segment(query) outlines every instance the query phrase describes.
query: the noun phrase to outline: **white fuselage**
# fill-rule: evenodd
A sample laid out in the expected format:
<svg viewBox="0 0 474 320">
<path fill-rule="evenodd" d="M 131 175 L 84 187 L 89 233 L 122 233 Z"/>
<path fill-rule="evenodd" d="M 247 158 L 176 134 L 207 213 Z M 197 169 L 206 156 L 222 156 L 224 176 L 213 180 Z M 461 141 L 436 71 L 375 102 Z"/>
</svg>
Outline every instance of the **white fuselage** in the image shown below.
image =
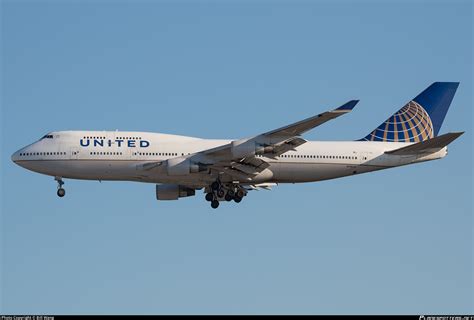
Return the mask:
<svg viewBox="0 0 474 320">
<path fill-rule="evenodd" d="M 191 154 L 228 143 L 233 140 L 215 140 L 146 132 L 90 131 L 63 131 L 52 133 L 38 141 L 17 151 L 12 157 L 13 161 L 29 170 L 56 177 L 91 180 L 115 180 L 157 183 L 172 183 L 200 187 L 205 186 L 216 179 L 208 172 L 191 173 L 186 175 L 174 176 L 159 168 L 151 170 L 143 166 L 148 163 L 157 163 L 168 159 Z M 298 147 L 293 151 L 289 151 L 280 156 L 273 158 L 260 157 L 271 165 L 250 181 L 241 181 L 242 184 L 273 183 L 293 183 L 317 181 L 336 178 L 419 162 L 443 158 L 447 153 L 446 147 L 437 152 L 421 156 L 406 156 L 386 155 L 386 151 L 398 149 L 411 143 L 355 141 L 326 142 L 310 141 Z"/>
</svg>

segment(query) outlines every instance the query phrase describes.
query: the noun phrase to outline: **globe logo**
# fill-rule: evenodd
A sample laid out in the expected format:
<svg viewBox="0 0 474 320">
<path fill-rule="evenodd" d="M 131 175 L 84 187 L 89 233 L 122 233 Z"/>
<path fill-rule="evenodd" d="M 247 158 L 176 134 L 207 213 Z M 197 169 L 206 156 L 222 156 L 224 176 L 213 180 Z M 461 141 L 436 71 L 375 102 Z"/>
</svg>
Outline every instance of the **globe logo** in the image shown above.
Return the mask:
<svg viewBox="0 0 474 320">
<path fill-rule="evenodd" d="M 434 137 L 433 125 L 430 117 L 424 108 L 414 101 L 410 101 L 401 109 L 382 124 L 364 139 L 370 141 L 402 142 L 420 142 Z"/>
</svg>

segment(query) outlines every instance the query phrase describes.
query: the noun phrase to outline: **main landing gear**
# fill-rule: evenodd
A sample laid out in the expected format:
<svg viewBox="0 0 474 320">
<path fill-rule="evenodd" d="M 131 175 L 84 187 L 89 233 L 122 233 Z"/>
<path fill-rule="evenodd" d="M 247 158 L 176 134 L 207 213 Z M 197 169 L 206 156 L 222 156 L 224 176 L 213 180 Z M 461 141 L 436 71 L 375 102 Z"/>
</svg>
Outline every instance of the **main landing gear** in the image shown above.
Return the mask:
<svg viewBox="0 0 474 320">
<path fill-rule="evenodd" d="M 210 186 L 209 191 L 205 197 L 206 201 L 211 202 L 211 208 L 216 209 L 219 205 L 219 201 L 225 201 L 229 202 L 233 200 L 237 203 L 241 202 L 243 197 L 248 193 L 245 190 L 242 186 L 236 184 L 232 184 L 224 185 L 218 181 L 214 181 Z"/>
<path fill-rule="evenodd" d="M 55 179 L 58 183 L 57 195 L 60 197 L 64 197 L 65 195 L 65 190 L 62 186 L 64 185 L 64 181 L 60 178 L 62 177 L 55 177 Z"/>
</svg>

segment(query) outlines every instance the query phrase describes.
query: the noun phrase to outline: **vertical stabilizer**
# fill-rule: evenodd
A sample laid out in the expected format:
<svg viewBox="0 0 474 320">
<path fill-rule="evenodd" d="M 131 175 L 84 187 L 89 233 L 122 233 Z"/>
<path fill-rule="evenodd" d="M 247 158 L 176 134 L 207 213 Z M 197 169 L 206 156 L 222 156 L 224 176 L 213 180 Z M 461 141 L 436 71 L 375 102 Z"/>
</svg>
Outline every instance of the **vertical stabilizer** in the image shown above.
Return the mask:
<svg viewBox="0 0 474 320">
<path fill-rule="evenodd" d="M 364 138 L 360 141 L 410 142 L 420 142 L 437 136 L 452 100 L 460 82 L 435 82 L 426 89 Z"/>
</svg>

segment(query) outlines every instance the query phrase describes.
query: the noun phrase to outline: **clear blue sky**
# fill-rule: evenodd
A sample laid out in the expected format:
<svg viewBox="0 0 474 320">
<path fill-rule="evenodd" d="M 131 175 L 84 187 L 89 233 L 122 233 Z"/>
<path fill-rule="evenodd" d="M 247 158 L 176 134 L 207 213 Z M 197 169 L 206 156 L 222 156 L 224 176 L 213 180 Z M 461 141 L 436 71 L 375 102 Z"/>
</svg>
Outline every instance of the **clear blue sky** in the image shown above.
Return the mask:
<svg viewBox="0 0 474 320">
<path fill-rule="evenodd" d="M 473 277 L 472 126 L 473 114 L 472 47 L 473 9 L 471 1 L 419 2 L 218 1 L 134 2 L 88 1 L 2 1 L 1 96 L 2 155 L 1 160 L 1 313 L 473 313 Z M 156 202 L 152 184 L 66 180 L 67 197 L 58 199 L 53 178 L 24 170 L 10 162 L 10 154 L 50 131 L 71 129 L 152 131 L 212 138 L 235 138 L 260 133 L 335 107 L 350 99 L 362 99 L 354 112 L 314 130 L 304 137 L 314 140 L 353 140 L 364 136 L 435 80 L 462 82 L 440 132 L 466 130 L 466 134 L 450 146 L 448 157 L 442 160 L 321 183 L 277 186 L 274 190 L 253 192 L 238 205 L 224 203 L 214 212 L 201 195 L 173 202 Z"/>
</svg>

